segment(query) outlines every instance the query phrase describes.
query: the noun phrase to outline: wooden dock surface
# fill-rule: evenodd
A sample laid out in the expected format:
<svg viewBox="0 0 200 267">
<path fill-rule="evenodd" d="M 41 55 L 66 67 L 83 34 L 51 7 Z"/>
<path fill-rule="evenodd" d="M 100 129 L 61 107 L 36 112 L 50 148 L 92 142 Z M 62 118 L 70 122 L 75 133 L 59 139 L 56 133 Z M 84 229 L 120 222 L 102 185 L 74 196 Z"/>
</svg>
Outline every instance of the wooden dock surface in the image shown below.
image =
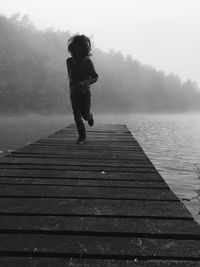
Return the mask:
<svg viewBox="0 0 200 267">
<path fill-rule="evenodd" d="M 9 154 L 0 161 L 0 267 L 22 267 L 26 266 L 55 267 L 72 266 L 87 267 L 160 266 L 179 266 L 183 267 L 192 266 L 200 266 L 200 227 L 194 220 L 190 213 L 170 189 L 125 125 L 99 124 L 87 129 L 87 142 L 83 145 L 75 145 L 77 135 L 75 125 L 70 125 L 48 137 L 37 141 Z"/>
</svg>

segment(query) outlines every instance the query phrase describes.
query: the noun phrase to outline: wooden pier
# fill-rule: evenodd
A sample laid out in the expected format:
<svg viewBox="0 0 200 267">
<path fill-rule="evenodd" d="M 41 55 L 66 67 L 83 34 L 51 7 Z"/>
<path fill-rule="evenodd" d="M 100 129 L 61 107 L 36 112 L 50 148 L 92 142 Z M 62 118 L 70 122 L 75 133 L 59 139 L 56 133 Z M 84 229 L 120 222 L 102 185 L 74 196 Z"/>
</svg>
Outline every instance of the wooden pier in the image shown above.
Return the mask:
<svg viewBox="0 0 200 267">
<path fill-rule="evenodd" d="M 26 266 L 55 267 L 73 266 L 86 267 L 161 266 L 179 266 L 183 267 L 192 266 L 200 266 L 200 227 L 194 220 L 190 213 L 170 189 L 125 125 L 99 124 L 87 129 L 87 142 L 83 145 L 75 145 L 77 135 L 75 125 L 70 125 L 48 137 L 37 141 L 9 154 L 0 161 L 0 267 L 22 267 Z"/>
</svg>

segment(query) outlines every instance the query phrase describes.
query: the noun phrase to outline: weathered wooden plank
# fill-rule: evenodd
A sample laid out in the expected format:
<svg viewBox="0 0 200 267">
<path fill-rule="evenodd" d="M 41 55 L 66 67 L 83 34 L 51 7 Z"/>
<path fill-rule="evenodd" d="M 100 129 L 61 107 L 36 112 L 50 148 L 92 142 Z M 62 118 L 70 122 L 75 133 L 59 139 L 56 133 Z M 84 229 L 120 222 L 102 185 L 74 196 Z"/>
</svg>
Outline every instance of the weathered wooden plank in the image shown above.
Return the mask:
<svg viewBox="0 0 200 267">
<path fill-rule="evenodd" d="M 54 145 L 42 144 L 38 144 L 34 143 L 29 145 L 30 148 L 46 148 L 58 150 L 79 151 L 87 151 L 88 154 L 91 150 L 92 152 L 96 151 L 97 152 L 102 151 L 114 152 L 118 152 L 122 151 L 123 152 L 127 151 L 127 155 L 130 151 L 131 153 L 135 152 L 135 154 L 141 154 L 141 156 L 144 152 L 143 151 L 138 149 L 134 149 L 122 147 L 112 147 L 100 146 L 96 148 L 94 147 L 96 146 L 86 146 L 85 144 L 81 145 L 76 145 L 76 143 L 75 143 L 71 145 Z"/>
<path fill-rule="evenodd" d="M 125 132 L 129 131 L 126 125 L 124 124 L 125 125 L 119 124 L 98 124 L 100 123 L 96 124 L 96 122 L 93 127 L 90 127 L 86 124 L 85 123 L 86 130 L 91 131 L 107 131 L 105 132 L 113 131 L 122 132 L 126 131 Z M 76 130 L 76 128 L 75 124 L 70 124 L 72 125 L 68 125 L 65 129 L 64 127 L 64 131 L 66 129 L 72 129 Z"/>
<path fill-rule="evenodd" d="M 127 129 L 127 128 L 126 124 L 118 123 L 108 123 L 98 122 L 97 124 L 96 122 L 92 128 L 90 127 L 86 124 L 85 127 L 91 129 L 89 128 L 93 129 L 97 127 L 109 127 L 109 129 L 112 128 L 116 128 L 116 127 L 120 129 Z M 74 123 L 71 123 L 64 128 L 75 128 L 76 130 L 76 127 Z"/>
<path fill-rule="evenodd" d="M 139 260 L 136 258 L 132 260 L 128 260 L 124 259 L 125 260 L 107 259 L 91 259 L 68 257 L 70 258 L 64 257 L 55 258 L 47 257 L 4 257 L 6 256 L 0 258 L 0 265 L 4 267 L 42 267 L 46 266 L 51 267 L 59 266 L 60 267 L 64 267 L 68 266 L 73 267 L 134 267 L 170 267 L 168 266 L 177 267 L 200 267 L 200 261 L 196 261 L 168 260 L 170 261 L 164 260 Z"/>
<path fill-rule="evenodd" d="M 90 129 L 101 128 L 106 128 L 111 129 L 115 128 L 120 129 L 127 129 L 127 128 L 126 124 L 118 123 L 95 123 L 93 127 L 92 128 L 87 125 L 88 124 L 84 125 L 87 126 L 85 127 Z M 74 123 L 69 124 L 66 128 L 75 128 L 76 130 L 76 127 Z"/>
<path fill-rule="evenodd" d="M 89 147 L 94 146 L 98 148 L 102 146 L 107 146 L 110 148 L 128 148 L 128 149 L 132 148 L 135 150 L 142 151 L 141 147 L 138 146 L 131 142 L 123 142 L 119 141 L 111 142 L 102 141 L 90 140 L 86 140 L 85 144 L 84 142 L 84 147 Z M 53 146 L 61 146 L 65 145 L 74 146 L 77 148 L 77 144 L 75 143 L 77 139 L 76 137 L 76 139 L 66 140 L 62 141 L 64 140 L 39 140 L 34 143 L 35 145 L 37 144 Z"/>
<path fill-rule="evenodd" d="M 103 166 L 114 167 L 126 167 L 127 169 L 131 167 L 135 167 L 139 168 L 140 167 L 142 168 L 151 167 L 155 169 L 154 165 L 149 161 L 137 161 L 127 160 L 121 161 L 116 159 L 112 160 L 104 159 L 105 160 L 96 159 L 94 158 L 89 160 L 87 159 L 72 159 L 52 158 L 54 159 L 49 158 L 45 158 L 35 157 L 31 158 L 21 157 L 6 157 L 6 158 L 0 160 L 0 165 L 7 164 L 30 164 L 55 165 L 64 166 L 68 165 L 89 166 L 100 166 L 105 167 Z"/>
<path fill-rule="evenodd" d="M 111 134 L 122 135 L 132 134 L 131 133 L 129 130 L 125 130 L 111 129 L 110 130 L 101 128 L 97 129 L 98 128 L 94 129 L 90 128 L 86 128 L 86 132 L 88 133 L 92 132 L 93 133 Z M 73 132 L 77 134 L 77 131 L 74 127 L 73 129 L 67 128 L 68 129 L 61 131 L 64 133 L 66 133 L 66 131 L 75 131 Z"/>
<path fill-rule="evenodd" d="M 131 134 L 131 131 L 126 127 L 123 129 L 119 129 L 118 127 L 106 129 L 102 127 L 97 127 L 99 128 L 93 126 L 91 129 L 91 127 L 87 127 L 87 124 L 86 126 L 85 124 L 86 128 L 85 126 L 87 132 L 97 132 L 95 131 L 109 133 L 109 131 L 113 131 L 120 134 L 121 133 Z M 68 131 L 73 132 L 77 132 L 77 131 L 76 127 L 68 127 L 68 126 L 64 128 L 56 131 L 57 132 L 64 132 Z"/>
<path fill-rule="evenodd" d="M 51 156 L 58 155 L 69 158 L 86 158 L 105 159 L 109 159 L 130 160 L 135 160 L 133 161 L 141 160 L 150 161 L 147 156 L 141 153 L 136 152 L 132 153 L 121 153 L 118 151 L 107 151 L 107 153 L 104 151 L 98 151 L 98 153 L 90 151 L 89 153 L 86 151 L 71 150 L 67 149 L 62 149 L 43 147 L 44 148 L 36 147 L 24 147 L 23 149 L 19 149 L 9 154 L 7 154 L 11 156 L 23 154 L 39 154 Z"/>
<path fill-rule="evenodd" d="M 23 152 L 16 152 L 5 155 L 5 158 L 9 157 L 28 158 L 49 158 L 66 159 L 71 160 L 69 159 L 75 160 L 73 159 L 82 160 L 88 160 L 92 159 L 93 161 L 95 160 L 99 162 L 103 160 L 106 161 L 114 160 L 116 162 L 120 161 L 123 165 L 124 162 L 145 163 L 151 163 L 151 161 L 144 157 L 128 157 L 110 156 L 105 154 L 103 155 L 99 154 L 96 158 L 95 154 L 81 153 L 67 153 L 60 151 L 58 151 L 58 153 L 54 151 L 47 151 L 47 152 L 42 150 L 38 151 L 30 150 L 31 151 Z"/>
<path fill-rule="evenodd" d="M 140 149 L 141 151 L 141 147 L 139 147 L 136 143 L 128 141 L 110 141 L 90 139 L 86 139 L 86 141 L 84 144 L 84 146 L 92 146 L 90 145 L 96 146 L 98 147 L 102 145 L 110 147 L 110 148 L 115 147 L 124 147 L 128 148 L 129 146 L 134 149 Z M 53 140 L 50 138 L 45 140 L 39 141 L 41 140 L 36 141 L 36 144 L 55 144 L 59 145 L 60 143 L 72 145 L 76 147 L 78 147 L 75 142 L 77 139 L 77 137 L 74 138 L 62 140 L 56 139 L 58 140 L 53 139 Z"/>
<path fill-rule="evenodd" d="M 88 137 L 103 137 L 124 138 L 128 138 L 133 135 L 129 132 L 124 133 L 124 132 L 119 133 L 115 132 L 102 132 L 98 131 L 94 132 L 90 131 L 87 131 L 86 133 Z M 54 136 L 58 136 L 62 137 L 69 136 L 74 136 L 74 137 L 78 135 L 77 130 L 73 130 L 69 129 L 68 130 L 64 130 L 58 131 L 48 136 L 48 138 L 50 138 Z M 133 139 L 136 143 L 138 141 L 133 137 Z"/>
<path fill-rule="evenodd" d="M 58 150 L 71 151 L 84 151 L 88 153 L 93 152 L 103 152 L 107 151 L 111 153 L 127 152 L 127 156 L 130 153 L 138 154 L 143 155 L 144 153 L 144 151 L 136 148 L 134 149 L 135 148 L 118 147 L 112 146 L 114 147 L 108 147 L 103 145 L 98 147 L 92 146 L 87 146 L 86 143 L 79 145 L 76 144 L 76 140 L 73 141 L 75 141 L 74 143 L 70 145 L 71 144 L 66 145 L 62 144 L 58 145 L 54 144 L 42 144 L 34 143 L 29 145 L 29 148 L 46 148 Z"/>
<path fill-rule="evenodd" d="M 133 142 L 137 142 L 137 141 L 130 132 L 126 133 L 112 132 L 114 133 L 104 132 L 97 132 L 87 131 L 86 133 L 88 137 L 94 137 L 101 138 L 101 137 L 106 139 L 108 138 L 112 138 L 113 136 L 113 139 L 117 138 L 127 138 L 132 139 Z M 77 131 L 75 130 L 62 130 L 55 132 L 47 137 L 54 136 L 64 137 L 73 136 L 77 136 Z"/>
<path fill-rule="evenodd" d="M 92 132 L 90 133 L 95 133 L 110 134 L 125 135 L 130 134 L 132 133 L 128 130 L 124 129 L 125 130 L 121 129 L 123 130 L 115 129 L 107 129 L 103 128 L 105 129 L 101 128 L 97 129 L 98 128 L 93 129 L 95 128 L 87 128 L 86 126 L 86 132 L 88 133 Z M 75 131 L 73 132 L 77 133 L 77 130 L 75 129 L 66 128 L 68 129 L 62 131 L 64 132 L 69 130 L 71 131 Z"/>
<path fill-rule="evenodd" d="M 132 137 L 132 141 L 133 140 L 137 142 L 137 141 L 133 136 L 130 131 L 122 131 L 124 132 L 118 131 L 113 131 L 111 132 L 103 130 L 101 131 L 91 131 L 91 129 L 86 129 L 87 136 L 96 136 L 109 137 L 113 136 L 115 138 L 116 136 L 116 138 L 120 137 L 124 138 L 128 137 Z M 66 135 L 64 136 L 71 135 L 77 136 L 77 130 L 73 129 L 71 129 L 65 128 L 67 129 L 60 130 L 55 132 L 51 134 L 51 136 L 55 134 L 55 135 L 59 135 L 61 136 Z"/>
<path fill-rule="evenodd" d="M 87 136 L 86 143 L 84 144 L 94 144 L 99 145 L 103 144 L 108 145 L 106 144 L 121 146 L 124 144 L 125 145 L 129 145 L 129 144 L 134 147 L 139 147 L 138 143 L 132 140 L 127 138 L 125 139 L 107 138 L 106 140 L 105 138 L 91 137 Z M 63 138 L 55 137 L 51 137 L 44 139 L 40 139 L 36 141 L 38 142 L 43 142 L 60 143 L 70 143 L 74 144 L 74 140 L 75 142 L 77 140 L 77 136 L 67 136 Z"/>
<path fill-rule="evenodd" d="M 55 186 L 53 185 L 71 186 L 69 185 L 78 186 L 93 186 L 115 187 L 142 188 L 153 188 L 164 189 L 168 188 L 169 190 L 169 186 L 163 181 L 131 181 L 115 180 L 93 179 L 73 179 L 61 178 L 63 179 L 57 178 L 32 178 L 28 177 L 22 178 L 9 177 L 3 178 L 5 177 L 0 177 L 0 184 L 10 184 L 39 185 L 50 185 Z"/>
<path fill-rule="evenodd" d="M 51 170 L 49 173 L 49 170 L 36 170 L 32 169 L 30 173 L 30 170 L 18 169 L 0 169 L 0 177 L 6 177 L 4 176 L 11 177 L 32 177 L 39 178 L 43 177 L 50 178 L 69 178 L 74 179 L 72 178 L 81 179 L 92 179 L 117 180 L 132 181 L 136 180 L 145 181 L 163 181 L 163 179 L 160 175 L 160 174 L 156 172 L 152 173 L 148 173 L 140 171 L 141 172 L 128 173 L 127 171 L 126 173 L 122 172 L 106 172 L 106 171 L 102 169 L 101 171 L 81 171 L 75 170 L 77 171 L 55 170 Z"/>
<path fill-rule="evenodd" d="M 128 140 L 108 140 L 100 139 L 98 140 L 94 138 L 91 138 L 87 137 L 86 142 L 85 140 L 84 146 L 89 146 L 93 145 L 98 147 L 102 145 L 111 147 L 115 146 L 124 147 L 122 146 L 126 147 L 130 145 L 133 149 L 142 149 L 136 143 Z M 75 137 L 67 138 L 52 138 L 40 140 L 38 140 L 34 143 L 39 144 L 57 144 L 76 145 L 77 148 L 76 142 L 78 137 L 76 135 Z"/>
<path fill-rule="evenodd" d="M 130 134 L 130 130 L 126 127 L 128 126 L 122 127 L 121 128 L 117 126 L 115 127 L 111 126 L 111 127 L 107 125 L 106 127 L 102 127 L 104 126 L 99 124 L 100 125 L 95 124 L 93 127 L 89 127 L 86 123 L 85 125 L 86 131 L 103 131 L 107 132 L 111 131 L 120 132 L 129 132 Z M 77 129 L 75 125 L 68 125 L 68 126 L 62 129 L 58 130 L 59 131 L 69 131 L 67 130 L 73 131 L 77 131 Z"/>
<path fill-rule="evenodd" d="M 108 172 L 129 172 L 127 173 L 134 172 L 144 172 L 149 173 L 156 172 L 156 169 L 153 167 L 147 167 L 143 166 L 131 167 L 112 166 L 96 166 L 76 165 L 68 165 L 66 164 L 65 166 L 61 165 L 40 164 L 33 164 L 27 163 L 29 164 L 23 163 L 16 163 L 18 164 L 12 163 L 14 164 L 10 163 L 5 164 L 0 162 L 0 172 L 2 168 L 3 169 L 15 169 L 20 170 L 18 169 L 31 170 L 39 169 L 50 170 L 63 170 L 86 171 L 98 171 L 103 172 L 101 171 Z"/>
<path fill-rule="evenodd" d="M 199 225 L 193 220 L 159 219 L 137 218 L 114 218 L 73 216 L 43 216 L 31 215 L 33 216 L 15 215 L 10 216 L 6 215 L 0 215 L 0 233 L 11 231 L 15 232 L 20 231 L 37 233 L 41 232 L 58 233 L 72 233 L 88 235 L 91 234 L 95 235 L 126 236 L 158 238 L 190 239 L 200 239 Z"/>
<path fill-rule="evenodd" d="M 70 215 L 77 215 L 81 216 L 85 215 L 106 216 L 114 216 L 137 217 L 145 217 L 174 218 L 178 218 L 191 219 L 192 216 L 182 203 L 178 202 L 166 201 L 158 201 L 136 200 L 114 200 L 92 199 L 67 199 L 45 198 L 26 198 L 26 200 L 18 198 L 14 198 L 1 197 L 0 213 L 5 214 L 29 214 Z"/>
<path fill-rule="evenodd" d="M 97 127 L 97 125 L 93 126 L 94 127 L 89 127 L 85 124 L 86 128 L 85 126 L 87 132 L 97 132 L 95 131 L 102 132 L 106 132 L 106 133 L 110 131 L 112 132 L 113 131 L 119 133 L 123 132 L 131 134 L 130 130 L 126 127 L 122 129 L 121 129 L 117 127 L 112 127 L 112 128 L 110 127 L 106 129 L 105 127 Z M 59 132 L 64 131 L 77 132 L 77 128 L 73 126 L 74 127 L 68 127 L 68 126 L 62 129 L 56 131 Z"/>
<path fill-rule="evenodd" d="M 97 125 L 96 123 L 93 127 L 89 127 L 86 123 L 85 125 L 86 131 L 96 131 L 105 132 L 103 131 L 107 132 L 111 131 L 120 132 L 118 133 L 122 132 L 126 132 L 131 133 L 127 126 L 124 126 L 126 127 L 120 129 L 118 126 L 114 127 L 104 127 L 101 125 Z M 67 130 L 73 131 L 77 131 L 77 129 L 75 125 L 71 125 L 73 126 L 68 126 L 57 131 L 69 131 Z"/>
<path fill-rule="evenodd" d="M 105 187 L 91 187 L 83 186 L 85 187 L 75 186 L 58 186 L 60 185 L 53 186 L 49 185 L 41 186 L 43 185 L 38 186 L 30 185 L 1 185 L 0 190 L 0 197 L 5 196 L 18 197 L 16 196 L 27 197 L 37 197 L 60 198 L 80 198 L 103 199 L 140 199 L 145 200 L 176 201 L 180 201 L 171 190 L 167 189 L 129 188 Z"/>
<path fill-rule="evenodd" d="M 95 131 L 106 132 L 127 132 L 131 133 L 130 132 L 126 125 L 118 124 L 119 125 L 111 124 L 97 124 L 95 123 L 93 127 L 89 127 L 86 123 L 85 125 L 86 131 L 97 132 Z M 63 131 L 68 130 L 72 130 L 77 131 L 75 124 L 71 124 L 69 125 L 63 129 L 62 129 Z"/>
<path fill-rule="evenodd" d="M 138 143 L 133 137 L 129 135 L 127 136 L 107 136 L 107 135 L 87 134 L 87 139 L 91 141 L 102 142 L 114 142 L 112 143 L 121 142 L 126 142 L 130 143 L 134 145 L 137 145 Z M 65 134 L 54 134 L 47 138 L 43 139 L 39 139 L 38 141 L 46 140 L 55 141 L 69 141 L 73 140 L 78 137 L 77 136 L 76 134 L 69 134 L 63 135 Z"/>
<path fill-rule="evenodd" d="M 57 147 L 64 146 L 73 147 L 77 149 L 84 148 L 90 148 L 95 147 L 95 149 L 101 149 L 102 147 L 102 146 L 109 149 L 113 149 L 117 150 L 119 149 L 123 151 L 143 151 L 141 147 L 132 145 L 128 145 L 127 143 L 121 143 L 117 142 L 117 144 L 113 144 L 109 142 L 108 143 L 104 142 L 98 142 L 96 145 L 94 140 L 94 142 L 86 140 L 86 142 L 82 145 L 81 146 L 76 144 L 76 140 L 73 141 L 75 142 L 59 142 L 45 141 L 43 142 L 37 141 L 34 143 L 30 145 L 33 146 L 48 146 Z"/>
<path fill-rule="evenodd" d="M 39 147 L 66 148 L 72 148 L 77 150 L 82 149 L 86 150 L 96 148 L 97 150 L 108 149 L 108 151 L 127 151 L 140 153 L 144 153 L 142 149 L 140 147 L 136 146 L 123 145 L 122 143 L 112 144 L 104 142 L 100 143 L 99 141 L 99 143 L 95 145 L 90 141 L 86 140 L 85 144 L 79 145 L 76 144 L 77 138 L 72 141 L 68 142 L 36 142 L 29 145 L 32 147 Z"/>
<path fill-rule="evenodd" d="M 99 145 L 120 146 L 128 146 L 130 145 L 131 147 L 141 149 L 141 147 L 136 142 L 126 139 L 126 140 L 108 139 L 98 139 L 95 137 L 88 137 L 88 135 L 86 141 L 84 145 L 93 145 L 98 147 Z M 64 138 L 50 138 L 50 137 L 47 139 L 37 140 L 37 143 L 48 143 L 57 144 L 61 143 L 65 144 L 74 145 L 74 143 L 77 139 L 77 136 L 70 137 L 68 136 Z"/>
<path fill-rule="evenodd" d="M 168 260 L 173 259 L 185 260 L 186 258 L 192 260 L 200 260 L 200 240 L 186 240 L 164 239 L 153 239 L 128 237 L 80 236 L 50 235 L 45 234 L 45 235 L 40 234 L 34 235 L 28 234 L 24 235 L 20 234 L 14 234 L 10 235 L 6 234 L 1 234 L 0 251 L 1 255 L 5 254 L 9 251 L 15 251 L 28 256 L 32 255 L 33 256 L 42 255 L 59 254 L 59 256 L 65 256 L 75 255 L 80 257 L 87 256 L 94 256 L 97 258 L 101 256 L 109 258 L 128 259 L 133 258 L 146 259 L 163 259 L 163 257 Z"/>
<path fill-rule="evenodd" d="M 35 150 L 42 149 L 49 150 L 47 149 L 54 151 L 52 150 L 58 151 L 56 150 L 65 151 L 66 153 L 69 151 L 76 152 L 80 151 L 82 153 L 84 150 L 88 152 L 91 151 L 91 153 L 95 153 L 95 145 L 87 145 L 87 142 L 81 145 L 77 145 L 76 142 L 77 138 L 72 141 L 73 142 L 67 143 L 62 142 L 58 143 L 32 143 L 22 148 L 18 149 L 12 152 L 18 152 L 23 151 L 27 149 L 30 150 Z M 122 146 L 120 147 L 116 147 L 113 145 L 112 147 L 108 147 L 108 153 L 111 154 L 115 153 L 120 154 L 120 152 L 124 155 L 126 156 L 130 154 L 130 155 L 139 154 L 143 154 L 144 157 L 144 152 L 139 148 L 138 147 L 131 149 L 133 150 L 127 148 Z M 107 151 L 102 149 L 107 147 L 106 143 L 98 146 L 97 147 L 98 152 L 102 154 L 105 153 Z"/>
<path fill-rule="evenodd" d="M 132 135 L 130 131 L 128 129 L 126 130 L 119 131 L 115 130 L 111 130 L 99 129 L 93 130 L 90 128 L 86 128 L 86 130 L 87 134 L 91 134 L 106 135 L 123 136 L 125 136 Z M 55 132 L 55 134 L 66 134 L 68 133 L 73 134 L 77 134 L 77 130 L 75 128 L 71 129 L 73 128 L 65 128 Z"/>
<path fill-rule="evenodd" d="M 41 150 L 48 151 L 62 152 L 68 153 L 69 151 L 68 147 L 66 146 L 61 147 L 49 146 L 51 147 L 46 146 L 42 146 L 31 144 L 27 146 L 18 149 L 12 152 L 16 153 L 14 152 L 30 151 L 36 151 L 38 150 L 43 151 Z M 147 158 L 147 157 L 144 153 L 144 152 L 133 150 L 135 149 L 128 151 L 130 150 L 125 151 L 113 150 L 109 149 L 111 150 L 105 151 L 98 150 L 98 154 L 106 155 L 104 154 L 112 155 L 127 156 L 137 156 L 139 155 L 144 157 Z M 85 153 L 84 150 L 79 149 L 79 148 L 84 147 L 86 151 L 86 149 L 87 147 L 83 145 L 73 145 L 71 151 L 73 153 L 77 153 L 77 152 L 81 153 Z M 92 151 L 90 151 L 91 154 L 95 154 L 95 151 L 90 150 Z M 96 154 L 97 155 L 97 152 Z"/>
</svg>

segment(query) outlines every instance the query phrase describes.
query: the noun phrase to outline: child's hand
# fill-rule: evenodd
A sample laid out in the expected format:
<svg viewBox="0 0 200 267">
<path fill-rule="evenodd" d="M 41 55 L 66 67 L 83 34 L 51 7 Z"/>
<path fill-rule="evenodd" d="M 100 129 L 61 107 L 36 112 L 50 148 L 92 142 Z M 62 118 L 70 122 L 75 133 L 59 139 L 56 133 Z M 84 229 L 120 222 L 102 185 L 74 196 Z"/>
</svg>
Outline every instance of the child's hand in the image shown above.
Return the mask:
<svg viewBox="0 0 200 267">
<path fill-rule="evenodd" d="M 79 87 L 84 86 L 83 82 L 79 82 L 76 84 L 76 88 L 78 86 Z"/>
<path fill-rule="evenodd" d="M 84 86 L 89 86 L 90 84 L 90 80 L 84 80 L 84 81 L 80 83 Z"/>
</svg>

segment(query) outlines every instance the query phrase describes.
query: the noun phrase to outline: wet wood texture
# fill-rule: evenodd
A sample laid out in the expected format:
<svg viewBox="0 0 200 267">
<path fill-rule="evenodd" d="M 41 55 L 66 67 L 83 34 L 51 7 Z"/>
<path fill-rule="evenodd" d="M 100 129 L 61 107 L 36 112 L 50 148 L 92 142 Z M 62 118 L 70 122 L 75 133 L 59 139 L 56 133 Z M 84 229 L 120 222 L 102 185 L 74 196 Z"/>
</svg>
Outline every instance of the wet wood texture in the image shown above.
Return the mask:
<svg viewBox="0 0 200 267">
<path fill-rule="evenodd" d="M 97 124 L 91 128 L 87 127 L 87 142 L 82 145 L 75 145 L 77 134 L 75 125 L 71 125 L 51 135 L 12 152 L 4 157 L 0 162 L 0 266 L 16 267 L 21 266 L 89 266 L 109 267 L 128 266 L 200 266 L 200 227 L 180 200 L 171 190 L 138 143 L 132 135 L 126 125 L 110 124 Z"/>
</svg>

